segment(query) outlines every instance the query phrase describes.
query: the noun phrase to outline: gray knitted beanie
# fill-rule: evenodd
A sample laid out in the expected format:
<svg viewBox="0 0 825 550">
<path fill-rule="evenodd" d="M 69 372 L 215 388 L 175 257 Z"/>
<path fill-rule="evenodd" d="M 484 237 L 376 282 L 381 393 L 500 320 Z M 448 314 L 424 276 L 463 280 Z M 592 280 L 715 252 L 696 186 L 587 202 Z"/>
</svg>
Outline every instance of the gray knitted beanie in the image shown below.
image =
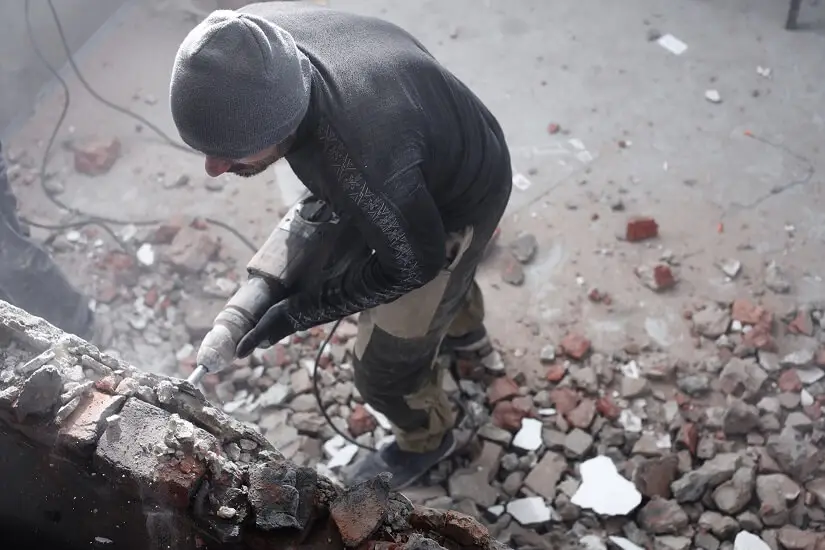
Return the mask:
<svg viewBox="0 0 825 550">
<path fill-rule="evenodd" d="M 261 151 L 284 140 L 296 130 L 307 111 L 310 97 L 311 69 L 310 61 L 297 47 L 293 38 L 289 33 L 270 22 L 254 15 L 219 9 L 212 13 L 189 33 L 180 46 L 174 64 L 170 88 L 170 102 L 173 119 L 184 142 L 206 155 L 237 160 Z"/>
</svg>

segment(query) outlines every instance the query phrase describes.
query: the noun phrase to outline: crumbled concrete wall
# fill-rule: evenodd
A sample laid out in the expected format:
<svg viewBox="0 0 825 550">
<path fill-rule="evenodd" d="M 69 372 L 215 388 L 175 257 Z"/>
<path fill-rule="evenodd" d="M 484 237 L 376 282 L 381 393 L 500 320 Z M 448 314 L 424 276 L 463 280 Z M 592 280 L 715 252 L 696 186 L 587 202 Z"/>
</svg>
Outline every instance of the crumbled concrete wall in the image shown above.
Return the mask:
<svg viewBox="0 0 825 550">
<path fill-rule="evenodd" d="M 57 540 L 65 548 L 181 549 L 228 548 L 331 548 L 421 549 L 502 548 L 477 521 L 457 513 L 413 507 L 405 497 L 388 491 L 386 480 L 379 478 L 344 491 L 312 469 L 299 467 L 284 458 L 253 426 L 236 421 L 210 405 L 199 391 L 185 381 L 149 374 L 101 353 L 96 347 L 0 300 L 0 460 L 7 484 L 0 498 L 0 526 L 12 524 L 23 539 L 37 536 L 40 543 Z"/>
</svg>

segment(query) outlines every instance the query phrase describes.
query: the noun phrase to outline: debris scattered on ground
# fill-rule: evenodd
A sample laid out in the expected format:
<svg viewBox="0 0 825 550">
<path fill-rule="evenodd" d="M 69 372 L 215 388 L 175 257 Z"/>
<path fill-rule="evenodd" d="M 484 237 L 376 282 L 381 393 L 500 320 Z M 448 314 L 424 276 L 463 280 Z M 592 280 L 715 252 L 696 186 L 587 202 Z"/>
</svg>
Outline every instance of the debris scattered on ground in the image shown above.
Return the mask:
<svg viewBox="0 0 825 550">
<path fill-rule="evenodd" d="M 712 103 L 722 103 L 722 98 L 718 90 L 712 89 L 708 89 L 710 90 L 706 90 L 704 95 L 706 100 Z"/>
<path fill-rule="evenodd" d="M 659 37 L 656 41 L 659 45 L 676 55 L 680 55 L 685 52 L 688 48 L 687 44 L 670 34 L 666 34 Z"/>
</svg>

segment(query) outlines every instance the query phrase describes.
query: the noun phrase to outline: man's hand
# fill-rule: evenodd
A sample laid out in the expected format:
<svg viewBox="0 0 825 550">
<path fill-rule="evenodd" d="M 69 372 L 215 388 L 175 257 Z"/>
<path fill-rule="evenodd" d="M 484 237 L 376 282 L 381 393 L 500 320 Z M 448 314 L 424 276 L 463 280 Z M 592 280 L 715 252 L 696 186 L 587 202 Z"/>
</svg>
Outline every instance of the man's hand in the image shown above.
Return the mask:
<svg viewBox="0 0 825 550">
<path fill-rule="evenodd" d="M 244 336 L 239 343 L 236 349 L 236 354 L 238 358 L 243 358 L 249 355 L 258 347 L 268 347 L 276 343 L 282 339 L 296 332 L 286 313 L 286 302 L 281 302 L 269 308 L 269 309 L 262 317 L 255 327 Z"/>
</svg>

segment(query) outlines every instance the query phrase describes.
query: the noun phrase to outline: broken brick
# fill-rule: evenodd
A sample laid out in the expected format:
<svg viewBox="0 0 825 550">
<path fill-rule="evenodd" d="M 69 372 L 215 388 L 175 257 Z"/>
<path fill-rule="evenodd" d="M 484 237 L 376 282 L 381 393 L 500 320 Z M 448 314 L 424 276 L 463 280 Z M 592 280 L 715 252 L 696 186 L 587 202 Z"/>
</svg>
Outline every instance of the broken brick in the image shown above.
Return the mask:
<svg viewBox="0 0 825 550">
<path fill-rule="evenodd" d="M 825 366 L 825 348 L 820 348 L 817 352 L 815 356 L 815 361 L 816 365 L 821 366 Z"/>
<path fill-rule="evenodd" d="M 375 478 L 355 485 L 344 492 L 330 505 L 331 515 L 337 527 L 346 546 L 351 547 L 356 547 L 370 538 L 376 531 L 387 516 L 389 509 L 389 485 L 385 476 L 380 475 Z"/>
<path fill-rule="evenodd" d="M 753 325 L 765 321 L 766 315 L 770 321 L 771 314 L 762 307 L 754 304 L 747 299 L 735 299 L 732 305 L 731 315 L 733 319 L 745 324 Z"/>
<path fill-rule="evenodd" d="M 556 409 L 559 414 L 566 415 L 576 408 L 580 400 L 579 394 L 574 390 L 568 387 L 556 388 L 550 392 L 550 398 Z"/>
<path fill-rule="evenodd" d="M 626 231 L 626 240 L 630 242 L 636 242 L 653 238 L 658 237 L 658 224 L 653 218 L 647 217 L 634 217 L 627 222 Z"/>
<path fill-rule="evenodd" d="M 566 367 L 560 363 L 556 363 L 547 368 L 546 379 L 551 382 L 557 382 L 563 379 L 566 373 Z"/>
<path fill-rule="evenodd" d="M 635 274 L 645 286 L 657 292 L 663 291 L 672 288 L 676 285 L 676 278 L 669 265 L 659 263 L 657 264 L 639 266 L 635 270 Z"/>
<path fill-rule="evenodd" d="M 621 408 L 612 401 L 610 397 L 605 396 L 598 399 L 596 404 L 597 410 L 601 415 L 610 420 L 614 420 L 620 417 L 621 413 Z"/>
<path fill-rule="evenodd" d="M 138 492 L 147 491 L 155 497 L 177 508 L 186 508 L 206 471 L 206 465 L 191 456 L 191 450 L 184 453 L 183 457 L 166 460 L 153 452 L 159 434 L 165 433 L 171 413 L 134 398 L 129 398 L 120 411 L 120 420 L 116 424 L 108 425 L 99 440 L 93 456 L 103 472 L 113 479 L 120 479 L 124 476 L 136 483 Z M 196 429 L 199 438 L 207 439 L 213 437 L 200 429 Z"/>
<path fill-rule="evenodd" d="M 154 231 L 147 241 L 148 242 L 154 244 L 171 244 L 177 235 L 186 223 L 185 219 L 182 217 L 174 217 L 156 227 Z"/>
<path fill-rule="evenodd" d="M 177 234 L 166 253 L 167 260 L 178 270 L 185 273 L 197 273 L 203 270 L 211 259 L 217 254 L 219 247 L 218 243 L 210 237 L 209 233 L 190 227 L 184 227 Z"/>
<path fill-rule="evenodd" d="M 445 515 L 445 523 L 442 533 L 451 540 L 463 547 L 476 548 L 482 548 L 486 546 L 486 542 L 489 538 L 490 534 L 486 527 L 483 526 L 471 517 L 448 509 Z"/>
<path fill-rule="evenodd" d="M 777 384 L 780 390 L 784 392 L 799 392 L 802 388 L 802 383 L 795 368 L 789 368 L 780 374 L 777 381 Z"/>
<path fill-rule="evenodd" d="M 91 176 L 98 176 L 107 173 L 113 166 L 120 154 L 121 148 L 121 142 L 116 138 L 104 139 L 94 138 L 74 147 L 74 162 L 75 170 L 80 173 Z"/>
<path fill-rule="evenodd" d="M 768 351 L 775 352 L 777 348 L 776 343 L 773 337 L 770 322 L 763 319 L 757 324 L 753 325 L 751 330 L 743 334 L 742 341 L 744 345 L 757 350 Z"/>
<path fill-rule="evenodd" d="M 514 397 L 519 396 L 519 387 L 511 378 L 504 376 L 495 379 L 488 388 L 487 393 L 487 398 L 490 404 L 494 405 L 500 401 Z"/>
<path fill-rule="evenodd" d="M 532 416 L 533 412 L 532 404 L 529 398 L 520 397 L 509 401 L 501 401 L 496 404 L 491 415 L 493 424 L 497 427 L 513 432 L 518 431 L 521 427 L 522 420 L 526 417 Z"/>
<path fill-rule="evenodd" d="M 356 404 L 348 419 L 348 429 L 353 437 L 357 437 L 365 433 L 371 432 L 376 428 L 377 424 L 375 419 L 362 404 Z"/>
<path fill-rule="evenodd" d="M 813 336 L 814 332 L 814 326 L 811 312 L 805 309 L 800 309 L 793 320 L 788 324 L 789 331 L 793 333 L 809 336 Z"/>
<path fill-rule="evenodd" d="M 562 340 L 560 344 L 564 353 L 574 359 L 579 360 L 583 359 L 591 349 L 591 342 L 585 337 L 576 333 L 568 333 Z"/>
</svg>

